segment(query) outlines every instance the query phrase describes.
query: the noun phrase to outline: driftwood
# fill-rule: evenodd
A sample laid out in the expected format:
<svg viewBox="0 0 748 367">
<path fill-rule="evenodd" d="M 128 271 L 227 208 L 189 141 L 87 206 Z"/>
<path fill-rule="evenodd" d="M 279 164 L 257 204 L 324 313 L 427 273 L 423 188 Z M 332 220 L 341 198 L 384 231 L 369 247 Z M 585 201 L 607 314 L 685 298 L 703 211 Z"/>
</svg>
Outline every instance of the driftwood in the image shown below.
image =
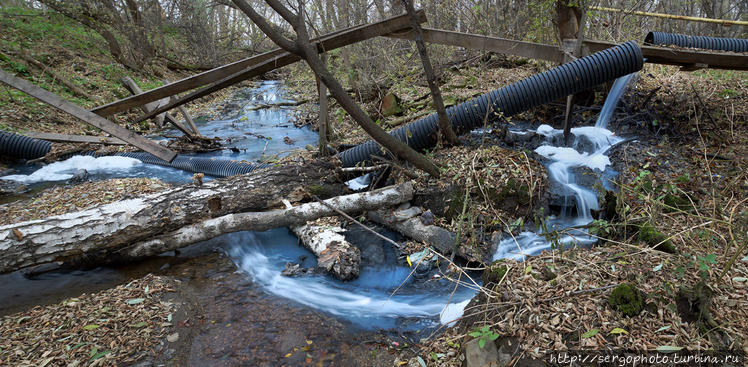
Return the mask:
<svg viewBox="0 0 748 367">
<path fill-rule="evenodd" d="M 170 162 L 176 157 L 176 153 L 123 127 L 116 124 L 96 114 L 81 108 L 77 105 L 69 102 L 60 97 L 33 84 L 23 79 L 18 78 L 0 69 L 0 82 L 19 90 L 53 107 L 71 115 L 116 137 L 133 145 L 165 161 Z"/>
<path fill-rule="evenodd" d="M 169 238 L 157 236 L 188 226 L 210 219 L 233 213 L 264 210 L 279 206 L 283 199 L 293 202 L 299 202 L 307 196 L 308 191 L 327 197 L 344 191 L 344 186 L 337 181 L 333 163 L 312 162 L 302 165 L 289 165 L 270 168 L 248 174 L 219 179 L 200 185 L 185 185 L 155 194 L 116 202 L 86 210 L 47 218 L 0 226 L 0 273 L 12 272 L 21 268 L 56 261 L 77 261 L 84 256 L 93 259 L 108 256 L 137 242 Z M 222 227 L 215 227 L 207 238 L 220 234 Z M 143 246 L 141 254 L 146 255 L 157 253 L 147 251 L 148 246 Z M 267 214 L 255 215 L 260 220 L 268 220 Z"/>
<path fill-rule="evenodd" d="M 343 280 L 349 280 L 358 277 L 359 273 L 359 267 L 361 258 L 359 249 L 348 242 L 342 234 L 345 230 L 337 226 L 325 226 L 305 224 L 300 226 L 292 226 L 291 230 L 299 239 L 307 249 L 314 253 L 317 258 L 317 267 L 326 271 L 337 278 Z"/>
</svg>

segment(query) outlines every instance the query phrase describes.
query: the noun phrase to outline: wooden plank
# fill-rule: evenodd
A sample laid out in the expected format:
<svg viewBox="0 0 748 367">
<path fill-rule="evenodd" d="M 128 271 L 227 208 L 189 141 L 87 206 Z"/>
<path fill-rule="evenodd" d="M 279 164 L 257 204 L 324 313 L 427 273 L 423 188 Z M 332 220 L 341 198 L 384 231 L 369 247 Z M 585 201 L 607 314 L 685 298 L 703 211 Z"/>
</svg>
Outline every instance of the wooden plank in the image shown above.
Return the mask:
<svg viewBox="0 0 748 367">
<path fill-rule="evenodd" d="M 86 110 L 24 80 L 16 77 L 0 69 L 0 82 L 24 92 L 50 105 L 106 132 L 143 150 L 159 158 L 171 162 L 178 154 L 131 131 L 112 122 L 96 114 Z"/>
<path fill-rule="evenodd" d="M 298 56 L 284 52 L 279 55 L 245 70 L 240 71 L 203 88 L 187 94 L 175 101 L 148 113 L 134 121 L 134 123 L 140 122 L 159 114 L 240 82 L 301 60 Z M 326 36 L 315 42 L 317 48 L 320 53 L 376 37 L 381 36 L 409 27 L 409 19 L 407 15 L 402 15 L 386 21 L 350 28 L 346 30 L 336 32 L 334 36 Z M 417 14 L 421 22 L 425 21 L 424 12 L 419 10 Z"/>
<path fill-rule="evenodd" d="M 698 64 L 703 64 L 714 69 L 748 70 L 748 55 L 727 52 L 695 50 L 689 49 L 677 49 L 668 47 L 646 46 L 641 46 L 642 52 L 646 62 L 682 66 L 688 66 Z M 618 45 L 612 42 L 596 41 L 584 41 L 585 46 L 588 46 L 590 52 L 594 53 Z"/>
<path fill-rule="evenodd" d="M 279 67 L 295 62 L 298 58 L 290 58 L 288 53 L 281 49 L 276 49 L 271 51 L 213 69 L 137 95 L 128 97 L 93 109 L 93 112 L 104 116 L 123 111 L 163 98 L 169 97 L 217 81 L 228 81 L 230 77 L 234 76 L 248 68 L 261 64 L 265 65 L 269 62 L 280 62 Z M 361 25 L 330 33 L 311 40 L 318 45 L 320 52 L 340 47 L 402 29 L 408 27 L 408 15 L 400 15 L 376 23 Z M 418 12 L 419 19 L 425 22 L 425 14 L 422 10 Z"/>
<path fill-rule="evenodd" d="M 72 143 L 90 143 L 112 145 L 127 145 L 128 143 L 120 139 L 112 137 L 81 135 L 49 133 L 37 132 L 31 132 L 23 135 L 33 138 L 55 142 Z"/>
<path fill-rule="evenodd" d="M 427 42 L 478 50 L 495 52 L 503 54 L 507 54 L 536 59 L 541 59 L 560 63 L 563 62 L 563 53 L 559 50 L 558 46 L 519 41 L 495 37 L 449 31 L 437 29 L 422 28 L 424 39 Z M 411 29 L 403 32 L 392 33 L 387 35 L 387 37 L 411 40 L 415 40 L 415 36 Z"/>
</svg>

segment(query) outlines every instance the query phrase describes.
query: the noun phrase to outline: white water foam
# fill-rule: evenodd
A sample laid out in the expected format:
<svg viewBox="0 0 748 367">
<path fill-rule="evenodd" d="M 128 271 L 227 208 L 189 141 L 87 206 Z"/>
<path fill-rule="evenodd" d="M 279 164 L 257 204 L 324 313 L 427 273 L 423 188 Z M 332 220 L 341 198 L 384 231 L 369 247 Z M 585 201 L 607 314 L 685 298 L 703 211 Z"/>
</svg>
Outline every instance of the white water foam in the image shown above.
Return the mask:
<svg viewBox="0 0 748 367">
<path fill-rule="evenodd" d="M 95 157 L 89 156 L 74 156 L 64 161 L 52 163 L 28 175 L 11 175 L 0 177 L 2 179 L 11 180 L 21 182 L 26 184 L 49 181 L 60 181 L 72 178 L 75 171 L 79 169 L 86 169 L 89 173 L 104 172 L 117 172 L 126 171 L 141 164 L 141 161 L 133 158 L 116 156 Z"/>
<path fill-rule="evenodd" d="M 556 146 L 550 145 L 561 141 L 556 138 L 564 132 L 546 124 L 540 125 L 534 132 L 546 137 L 546 144 L 536 148 L 535 152 L 550 160 L 547 168 L 551 180 L 561 185 L 565 195 L 571 195 L 576 202 L 577 216 L 546 217 L 546 227 L 549 231 L 567 229 L 566 233 L 556 239 L 557 246 L 586 245 L 596 242 L 595 238 L 589 236 L 586 230 L 568 228 L 586 224 L 592 221 L 591 210 L 600 210 L 596 193 L 590 189 L 577 184 L 572 168 L 579 167 L 586 167 L 598 172 L 604 172 L 611 162 L 606 153 L 611 147 L 624 140 L 606 128 L 623 92 L 637 73 L 627 75 L 616 80 L 606 100 L 595 126 L 578 127 L 571 129 L 574 139 L 572 147 Z M 497 245 L 493 260 L 508 259 L 524 260 L 528 256 L 536 255 L 552 247 L 552 243 L 542 235 L 534 232 L 526 231 L 515 236 L 503 239 Z"/>
<path fill-rule="evenodd" d="M 299 277 L 287 277 L 280 274 L 286 261 L 292 261 L 299 251 L 294 238 L 276 231 L 272 238 L 276 239 L 275 243 L 267 247 L 263 245 L 265 234 L 242 232 L 225 236 L 237 244 L 228 249 L 228 253 L 240 269 L 248 274 L 259 285 L 269 293 L 295 301 L 307 306 L 349 319 L 363 326 L 385 327 L 384 322 L 393 322 L 399 318 L 435 318 L 443 313 L 448 317 L 438 317 L 450 322 L 461 316 L 451 317 L 458 314 L 459 304 L 469 301 L 475 293 L 462 288 L 452 297 L 457 303 L 448 305 L 450 292 L 417 290 L 411 289 L 405 286 L 393 295 L 392 291 L 399 285 L 414 281 L 409 277 L 410 269 L 403 267 L 393 267 L 362 270 L 358 279 L 347 282 L 341 282 L 322 275 L 314 275 Z M 285 237 L 289 237 L 291 244 L 283 243 Z"/>
</svg>

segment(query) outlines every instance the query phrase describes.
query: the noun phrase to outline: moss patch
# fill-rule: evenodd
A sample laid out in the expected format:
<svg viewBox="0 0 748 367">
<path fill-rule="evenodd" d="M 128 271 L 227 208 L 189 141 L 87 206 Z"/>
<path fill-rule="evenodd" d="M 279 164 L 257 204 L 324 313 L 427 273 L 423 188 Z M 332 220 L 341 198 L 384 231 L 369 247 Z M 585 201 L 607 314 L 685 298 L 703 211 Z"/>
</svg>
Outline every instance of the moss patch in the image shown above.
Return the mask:
<svg viewBox="0 0 748 367">
<path fill-rule="evenodd" d="M 638 236 L 639 240 L 656 249 L 664 252 L 673 254 L 677 253 L 677 249 L 675 247 L 665 234 L 656 230 L 652 224 L 648 222 L 646 222 L 639 227 L 639 232 Z"/>
<path fill-rule="evenodd" d="M 635 286 L 628 284 L 621 284 L 612 291 L 608 299 L 608 304 L 613 308 L 621 312 L 625 315 L 630 317 L 638 315 L 643 310 L 644 306 L 643 298 L 641 293 Z"/>
</svg>

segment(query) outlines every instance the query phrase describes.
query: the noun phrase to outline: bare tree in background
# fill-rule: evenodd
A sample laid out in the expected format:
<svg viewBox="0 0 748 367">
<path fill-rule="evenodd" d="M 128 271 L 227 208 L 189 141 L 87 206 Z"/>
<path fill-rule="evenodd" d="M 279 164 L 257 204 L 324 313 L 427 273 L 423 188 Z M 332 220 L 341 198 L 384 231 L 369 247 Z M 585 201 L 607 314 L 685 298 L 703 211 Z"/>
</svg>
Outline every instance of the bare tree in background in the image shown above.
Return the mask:
<svg viewBox="0 0 748 367">
<path fill-rule="evenodd" d="M 292 26 L 296 34 L 295 40 L 287 39 L 278 27 L 268 21 L 262 16 L 245 0 L 232 0 L 273 42 L 283 49 L 304 59 L 312 70 L 330 90 L 332 95 L 346 112 L 378 143 L 397 156 L 411 163 L 416 167 L 435 177 L 439 177 L 439 168 L 427 158 L 383 130 L 358 106 L 329 71 L 319 57 L 316 47 L 310 43 L 304 13 L 304 5 L 302 1 L 298 2 L 298 13 L 294 13 L 278 0 L 266 0 L 267 4 Z"/>
</svg>

